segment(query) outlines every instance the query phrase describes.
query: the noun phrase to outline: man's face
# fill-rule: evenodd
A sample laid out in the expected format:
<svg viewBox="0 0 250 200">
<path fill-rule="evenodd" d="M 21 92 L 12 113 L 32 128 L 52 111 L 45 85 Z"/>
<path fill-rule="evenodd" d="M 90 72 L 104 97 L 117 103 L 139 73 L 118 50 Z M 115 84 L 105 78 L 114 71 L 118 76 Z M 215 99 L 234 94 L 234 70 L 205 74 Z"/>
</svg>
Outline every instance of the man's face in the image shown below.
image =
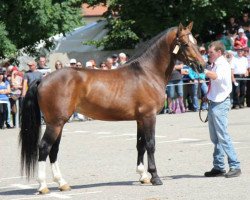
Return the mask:
<svg viewBox="0 0 250 200">
<path fill-rule="evenodd" d="M 244 50 L 237 50 L 237 53 L 239 57 L 242 57 L 244 54 Z"/>
<path fill-rule="evenodd" d="M 36 67 L 33 63 L 32 65 L 28 65 L 30 70 L 33 71 L 35 71 Z"/>
<path fill-rule="evenodd" d="M 216 51 L 214 47 L 212 46 L 208 51 L 209 58 L 209 62 L 212 63 L 214 63 L 216 59 L 222 55 L 222 54 L 221 50 Z"/>
<path fill-rule="evenodd" d="M 46 59 L 44 57 L 40 57 L 39 62 L 40 67 L 41 66 L 45 66 L 46 62 Z"/>
</svg>

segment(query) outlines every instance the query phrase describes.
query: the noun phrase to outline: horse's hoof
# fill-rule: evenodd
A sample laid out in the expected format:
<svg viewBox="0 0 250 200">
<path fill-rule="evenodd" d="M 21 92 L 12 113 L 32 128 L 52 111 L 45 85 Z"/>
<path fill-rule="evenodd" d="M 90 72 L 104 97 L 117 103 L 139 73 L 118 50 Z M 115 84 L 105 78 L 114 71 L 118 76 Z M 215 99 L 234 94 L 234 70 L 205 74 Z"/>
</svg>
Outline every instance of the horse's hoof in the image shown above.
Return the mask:
<svg viewBox="0 0 250 200">
<path fill-rule="evenodd" d="M 149 184 L 150 183 L 150 179 L 148 178 L 146 178 L 139 181 L 143 184 Z"/>
<path fill-rule="evenodd" d="M 43 190 L 39 190 L 39 194 L 44 195 L 50 193 L 50 190 L 46 187 L 46 188 L 41 189 Z"/>
<path fill-rule="evenodd" d="M 161 182 L 160 178 L 153 178 L 155 179 L 151 178 L 151 181 L 152 185 L 163 185 L 162 180 Z"/>
<path fill-rule="evenodd" d="M 64 185 L 59 188 L 61 192 L 62 191 L 70 191 L 71 189 L 71 187 L 67 184 Z"/>
</svg>

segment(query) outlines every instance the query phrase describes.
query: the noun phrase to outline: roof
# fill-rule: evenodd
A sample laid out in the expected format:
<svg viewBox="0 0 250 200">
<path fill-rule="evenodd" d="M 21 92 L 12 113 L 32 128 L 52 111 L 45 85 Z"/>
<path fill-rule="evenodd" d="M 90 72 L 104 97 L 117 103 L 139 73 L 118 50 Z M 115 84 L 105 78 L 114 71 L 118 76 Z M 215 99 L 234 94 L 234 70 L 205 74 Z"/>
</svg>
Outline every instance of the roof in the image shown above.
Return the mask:
<svg viewBox="0 0 250 200">
<path fill-rule="evenodd" d="M 83 15 L 89 17 L 102 16 L 104 12 L 108 11 L 107 10 L 107 6 L 103 5 L 105 4 L 100 4 L 96 6 L 93 6 L 89 7 L 89 5 L 85 3 L 83 3 L 81 7 L 82 7 L 83 11 Z"/>
</svg>

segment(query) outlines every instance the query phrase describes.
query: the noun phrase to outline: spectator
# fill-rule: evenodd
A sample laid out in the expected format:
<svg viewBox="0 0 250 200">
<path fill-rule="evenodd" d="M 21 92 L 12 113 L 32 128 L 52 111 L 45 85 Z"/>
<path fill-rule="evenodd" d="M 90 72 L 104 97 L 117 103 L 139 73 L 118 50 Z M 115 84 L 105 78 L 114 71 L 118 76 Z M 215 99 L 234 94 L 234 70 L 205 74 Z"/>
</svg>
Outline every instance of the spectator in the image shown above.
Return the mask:
<svg viewBox="0 0 250 200">
<path fill-rule="evenodd" d="M 15 128 L 17 124 L 16 123 L 17 106 L 17 102 L 20 109 L 21 108 L 22 102 L 21 98 L 20 98 L 22 93 L 23 81 L 23 73 L 18 71 L 18 69 L 16 68 L 14 68 L 11 73 L 10 85 L 11 87 L 10 100 L 12 117 L 13 125 Z M 18 115 L 17 117 L 19 117 Z"/>
<path fill-rule="evenodd" d="M 100 62 L 100 69 L 104 70 L 108 70 L 108 68 L 105 63 L 106 62 L 102 62 L 101 64 Z"/>
<path fill-rule="evenodd" d="M 120 66 L 126 63 L 127 62 L 127 58 L 126 54 L 122 52 L 122 53 L 119 54 L 119 66 Z"/>
<path fill-rule="evenodd" d="M 46 65 L 46 57 L 44 56 L 40 56 L 39 59 L 37 68 L 39 72 L 40 71 L 43 75 L 44 76 L 49 75 L 47 74 L 51 73 L 51 69 Z"/>
<path fill-rule="evenodd" d="M 113 66 L 113 59 L 110 57 L 109 56 L 106 60 L 105 64 L 106 64 L 107 69 L 109 69 L 109 70 L 114 68 L 112 68 Z"/>
<path fill-rule="evenodd" d="M 93 62 L 87 61 L 85 65 L 86 68 L 88 68 L 92 69 L 93 68 L 92 63 Z"/>
<path fill-rule="evenodd" d="M 231 108 L 235 109 L 242 108 L 244 107 L 244 103 L 246 84 L 246 80 L 242 80 L 242 78 L 247 77 L 247 75 L 248 61 L 246 57 L 244 57 L 244 51 L 243 49 L 239 49 L 237 50 L 237 54 L 232 60 L 232 64 L 231 64 L 234 76 L 234 79 L 235 77 L 236 81 L 233 85 L 233 107 Z M 241 79 L 239 80 L 237 80 L 237 79 Z"/>
<path fill-rule="evenodd" d="M 86 67 L 88 68 L 95 69 L 99 69 L 96 67 L 96 63 L 95 60 L 90 60 L 86 62 Z"/>
<path fill-rule="evenodd" d="M 206 96 L 208 89 L 205 79 L 205 74 L 203 73 L 199 73 L 199 74 L 196 72 L 190 67 L 189 66 L 188 73 L 189 79 L 191 84 L 189 85 L 191 88 L 191 94 L 192 110 L 195 112 L 197 112 L 200 108 L 201 107 L 202 110 L 206 110 L 207 108 L 207 102 L 203 101 L 201 101 L 201 105 L 200 107 L 199 105 L 198 88 L 200 84 L 201 95 L 201 99 L 202 99 Z"/>
<path fill-rule="evenodd" d="M 42 80 L 43 76 L 43 74 L 39 71 L 37 70 L 36 63 L 35 61 L 31 61 L 26 64 L 29 66 L 29 71 L 27 71 L 24 75 L 23 85 L 22 92 L 22 97 L 25 97 L 28 87 L 35 81 L 38 80 Z"/>
<path fill-rule="evenodd" d="M 117 54 L 113 54 L 112 57 L 113 61 L 111 70 L 112 69 L 114 69 L 118 68 L 119 65 L 118 60 L 118 55 Z"/>
<path fill-rule="evenodd" d="M 76 64 L 77 62 L 75 58 L 71 58 L 73 59 L 70 59 L 70 67 L 76 67 Z"/>
<path fill-rule="evenodd" d="M 79 61 L 77 61 L 76 66 L 78 68 L 82 68 L 83 67 L 81 62 Z"/>
<path fill-rule="evenodd" d="M 250 107 L 250 56 L 249 49 L 248 47 L 244 49 L 244 56 L 247 58 L 248 62 L 248 80 L 246 82 L 246 106 L 249 107 Z"/>
<path fill-rule="evenodd" d="M 244 33 L 244 29 L 242 28 L 241 27 L 238 31 L 238 36 L 235 38 L 234 43 L 234 48 L 235 50 L 239 49 L 243 49 L 243 48 L 247 47 L 247 40 L 248 40 Z"/>
<path fill-rule="evenodd" d="M 175 64 L 174 68 L 168 83 L 167 88 L 168 106 L 169 114 L 173 114 L 176 113 L 178 106 L 183 114 L 184 111 L 185 113 L 185 108 L 183 102 L 183 84 L 181 70 L 183 67 L 183 63 L 182 63 L 179 61 L 178 60 Z M 177 93 L 177 101 L 174 100 L 175 94 L 175 90 Z"/>
<path fill-rule="evenodd" d="M 229 19 L 227 24 L 226 25 L 226 35 L 230 34 L 231 33 L 237 33 L 238 29 L 239 29 L 239 25 L 236 21 L 236 20 L 234 16 L 231 16 Z"/>
<path fill-rule="evenodd" d="M 246 12 L 244 12 L 242 16 L 242 18 L 239 23 L 239 26 L 242 27 L 248 39 L 250 39 L 250 23 L 249 14 Z"/>
<path fill-rule="evenodd" d="M 4 127 L 4 122 L 7 128 L 13 128 L 10 125 L 10 104 L 9 100 L 8 95 L 10 92 L 10 85 L 8 81 L 6 81 L 5 73 L 1 68 L 0 75 L 0 105 L 1 109 L 0 116 L 0 129 L 3 129 Z"/>
<path fill-rule="evenodd" d="M 206 63 L 208 62 L 208 56 L 206 50 L 207 49 L 203 46 L 200 46 L 199 48 L 199 52 L 200 52 L 203 58 Z"/>
<path fill-rule="evenodd" d="M 61 61 L 59 60 L 58 59 L 55 63 L 55 69 L 58 70 L 64 67 L 63 66 L 63 65 Z"/>
</svg>

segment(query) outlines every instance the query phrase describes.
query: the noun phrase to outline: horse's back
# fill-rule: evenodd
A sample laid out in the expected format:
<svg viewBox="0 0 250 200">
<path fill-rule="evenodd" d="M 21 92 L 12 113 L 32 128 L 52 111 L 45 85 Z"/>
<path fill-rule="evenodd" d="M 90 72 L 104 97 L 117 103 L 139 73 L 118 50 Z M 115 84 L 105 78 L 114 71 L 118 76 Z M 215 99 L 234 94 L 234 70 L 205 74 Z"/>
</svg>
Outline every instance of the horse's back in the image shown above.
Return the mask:
<svg viewBox="0 0 250 200">
<path fill-rule="evenodd" d="M 51 110 L 61 117 L 68 118 L 74 110 L 95 119 L 106 120 L 135 120 L 141 112 L 149 112 L 159 108 L 153 108 L 157 102 L 158 105 L 162 100 L 157 99 L 158 94 L 155 88 L 150 86 L 150 83 L 145 76 L 139 75 L 138 68 L 136 72 L 127 67 L 123 67 L 117 70 L 111 70 L 107 71 L 103 70 L 79 69 L 69 68 L 60 70 L 53 73 L 46 77 L 39 86 L 39 102 L 42 112 L 50 114 Z"/>
</svg>

